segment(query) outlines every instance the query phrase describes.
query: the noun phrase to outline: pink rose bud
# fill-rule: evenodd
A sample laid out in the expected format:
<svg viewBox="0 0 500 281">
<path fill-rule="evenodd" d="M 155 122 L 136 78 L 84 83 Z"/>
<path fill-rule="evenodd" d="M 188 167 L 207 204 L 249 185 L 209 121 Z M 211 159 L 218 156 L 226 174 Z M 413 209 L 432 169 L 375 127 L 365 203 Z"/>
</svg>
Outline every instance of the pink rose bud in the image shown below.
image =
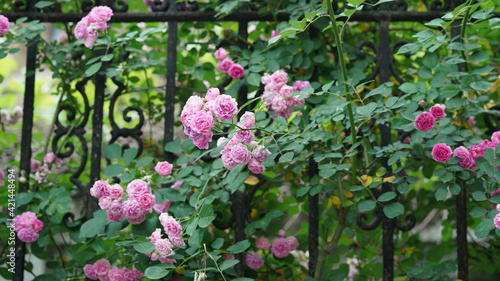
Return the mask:
<svg viewBox="0 0 500 281">
<path fill-rule="evenodd" d="M 167 176 L 171 174 L 173 165 L 166 161 L 161 161 L 163 162 L 158 162 L 156 166 L 155 165 L 155 170 L 159 175 L 163 176 Z"/>
<path fill-rule="evenodd" d="M 220 60 L 224 60 L 227 57 L 228 53 L 224 48 L 219 48 L 215 53 L 215 55 L 216 59 Z"/>
<path fill-rule="evenodd" d="M 434 118 L 432 114 L 428 112 L 423 112 L 415 118 L 414 123 L 414 125 L 418 130 L 423 131 L 428 131 L 432 129 L 434 125 Z"/>
<path fill-rule="evenodd" d="M 240 65 L 236 63 L 229 68 L 228 72 L 231 77 L 235 79 L 239 79 L 243 77 L 244 75 L 244 68 Z"/>
<path fill-rule="evenodd" d="M 4 35 L 8 32 L 10 24 L 8 18 L 2 15 L 0 15 L 0 36 L 3 35 Z"/>
<path fill-rule="evenodd" d="M 434 159 L 435 160 L 439 162 L 446 162 L 450 159 L 452 155 L 452 152 L 451 147 L 443 143 L 439 143 L 435 145 L 432 150 L 432 156 Z"/>
<path fill-rule="evenodd" d="M 441 119 L 445 117 L 446 116 L 445 109 L 445 105 L 437 104 L 433 106 L 432 106 L 429 111 L 435 119 Z"/>
</svg>

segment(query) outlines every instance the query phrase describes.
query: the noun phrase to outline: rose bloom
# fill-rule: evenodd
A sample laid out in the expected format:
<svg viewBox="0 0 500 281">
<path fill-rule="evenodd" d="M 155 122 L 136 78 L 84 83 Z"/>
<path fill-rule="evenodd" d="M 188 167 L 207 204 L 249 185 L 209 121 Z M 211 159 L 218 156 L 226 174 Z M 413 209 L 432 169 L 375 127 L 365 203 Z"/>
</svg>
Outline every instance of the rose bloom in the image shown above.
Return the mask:
<svg viewBox="0 0 500 281">
<path fill-rule="evenodd" d="M 98 278 L 97 274 L 96 273 L 93 265 L 91 264 L 86 264 L 83 268 L 84 273 L 86 277 L 93 280 L 97 280 Z"/>
<path fill-rule="evenodd" d="M 14 225 L 15 223 L 16 228 L 20 229 L 21 228 L 29 228 L 38 220 L 35 213 L 31 212 L 26 212 L 22 213 L 24 214 L 18 215 L 13 219 Z"/>
<path fill-rule="evenodd" d="M 163 162 L 158 162 L 155 167 L 155 171 L 160 175 L 163 176 L 167 176 L 171 174 L 172 172 L 172 164 L 171 164 L 167 161 L 161 161 Z"/>
<path fill-rule="evenodd" d="M 94 268 L 95 271 L 98 276 L 98 278 L 102 278 L 103 276 L 107 276 L 107 274 L 110 268 L 110 262 L 106 259 L 104 258 L 97 261 L 93 264 Z"/>
<path fill-rule="evenodd" d="M 230 156 L 233 161 L 238 164 L 246 164 L 250 161 L 251 157 L 251 153 L 248 149 L 247 146 L 241 143 L 238 143 L 231 148 L 230 152 Z"/>
<path fill-rule="evenodd" d="M 34 229 L 30 228 L 22 228 L 17 231 L 18 238 L 22 241 L 27 243 L 31 243 L 36 241 L 39 237 L 39 235 Z"/>
<path fill-rule="evenodd" d="M 446 162 L 451 158 L 452 154 L 452 152 L 451 147 L 443 143 L 439 143 L 435 145 L 434 146 L 432 150 L 432 156 L 434 159 L 435 160 L 439 162 Z"/>
<path fill-rule="evenodd" d="M 498 213 L 494 218 L 494 224 L 497 229 L 500 229 L 500 213 Z"/>
<path fill-rule="evenodd" d="M 275 239 L 270 249 L 273 254 L 278 258 L 283 258 L 287 256 L 290 252 L 290 246 L 285 238 L 279 238 Z"/>
<path fill-rule="evenodd" d="M 220 60 L 224 60 L 227 57 L 228 53 L 224 48 L 219 48 L 215 53 L 215 55 L 216 59 Z"/>
<path fill-rule="evenodd" d="M 122 186 L 118 184 L 113 184 L 115 185 L 112 185 L 108 188 L 109 196 L 110 197 L 113 199 L 117 199 L 123 196 L 123 188 Z"/>
<path fill-rule="evenodd" d="M 214 133 L 210 132 L 206 134 L 199 134 L 195 137 L 191 137 L 192 141 L 193 139 L 193 144 L 199 148 L 200 149 L 208 149 L 209 147 L 209 142 L 212 141 L 213 134 Z"/>
<path fill-rule="evenodd" d="M 231 59 L 227 58 L 226 58 L 221 61 L 219 61 L 218 66 L 218 70 L 221 72 L 227 73 L 231 67 L 234 63 Z"/>
<path fill-rule="evenodd" d="M 109 281 L 123 281 L 124 277 L 125 277 L 124 274 L 122 270 L 116 267 L 112 267 L 108 272 L 108 275 Z"/>
<path fill-rule="evenodd" d="M 172 246 L 172 245 L 168 239 L 159 239 L 155 242 L 154 243 L 155 247 L 155 251 L 161 256 L 165 256 L 164 257 L 171 255 L 173 253 Z"/>
<path fill-rule="evenodd" d="M 114 200 L 110 197 L 106 196 L 99 198 L 99 202 L 98 203 L 100 208 L 104 210 L 108 209 L 111 204 L 113 201 Z"/>
<path fill-rule="evenodd" d="M 39 171 L 41 167 L 41 162 L 37 160 L 33 159 L 30 159 L 30 172 L 34 173 L 35 172 Z"/>
<path fill-rule="evenodd" d="M 170 200 L 166 200 L 161 204 L 155 204 L 154 203 L 153 208 L 155 212 L 160 214 L 167 211 L 169 208 L 171 204 L 171 202 Z"/>
<path fill-rule="evenodd" d="M 498 132 L 494 132 L 491 137 L 491 141 L 495 146 L 499 144 L 500 144 L 500 131 L 496 131 Z"/>
<path fill-rule="evenodd" d="M 460 160 L 457 164 L 458 166 L 469 169 L 473 169 L 475 166 L 475 161 L 468 149 L 463 146 L 459 146 L 461 147 L 457 147 L 454 151 L 453 156 L 456 157 L 460 158 Z"/>
<path fill-rule="evenodd" d="M 201 134 L 205 134 L 209 133 L 214 126 L 214 119 L 212 114 L 213 113 L 202 110 L 197 112 L 188 119 L 189 124 L 192 129 L 197 133 Z"/>
<path fill-rule="evenodd" d="M 222 154 L 221 159 L 223 163 L 223 165 L 226 169 L 230 170 L 234 168 L 237 164 L 231 157 L 229 153 L 225 152 L 227 153 Z"/>
<path fill-rule="evenodd" d="M 485 156 L 484 155 L 484 153 L 486 149 L 485 147 L 478 144 L 476 145 L 472 145 L 469 149 L 470 154 L 473 159 L 474 159 Z"/>
<path fill-rule="evenodd" d="M 123 203 L 123 213 L 127 219 L 135 219 L 139 218 L 144 215 L 146 211 L 143 205 L 136 200 L 134 199 L 129 199 Z"/>
<path fill-rule="evenodd" d="M 259 145 L 261 146 L 254 147 L 256 148 L 252 151 L 252 157 L 254 157 L 257 161 L 262 162 L 270 155 L 271 155 L 271 152 L 263 146 Z"/>
<path fill-rule="evenodd" d="M 257 248 L 263 250 L 269 250 L 270 246 L 270 244 L 269 240 L 265 237 L 259 237 L 256 241 L 255 243 Z"/>
<path fill-rule="evenodd" d="M 445 110 L 446 106 L 441 104 L 437 104 L 433 106 L 432 106 L 429 111 L 435 119 L 441 119 L 445 117 L 446 115 Z"/>
<path fill-rule="evenodd" d="M 248 164 L 248 168 L 252 173 L 257 174 L 262 174 L 266 169 L 264 165 L 262 165 L 262 163 L 258 161 L 254 158 L 251 158 L 251 159 Z"/>
<path fill-rule="evenodd" d="M 261 80 L 262 84 L 266 85 L 267 84 L 271 83 L 271 79 L 272 80 L 270 75 L 267 73 L 265 73 L 264 76 L 261 77 Z"/>
<path fill-rule="evenodd" d="M 10 24 L 8 18 L 2 15 L 0 15 L 0 36 L 3 35 L 4 35 L 8 32 Z"/>
<path fill-rule="evenodd" d="M 418 130 L 423 131 L 428 131 L 432 129 L 434 125 L 434 118 L 432 114 L 428 112 L 423 112 L 415 118 L 414 123 L 414 125 Z"/>
<path fill-rule="evenodd" d="M 280 86 L 281 86 L 287 83 L 288 77 L 287 73 L 286 72 L 282 70 L 278 70 L 271 75 L 271 78 L 272 82 Z"/>
<path fill-rule="evenodd" d="M 288 243 L 290 247 L 290 251 L 294 251 L 298 246 L 299 245 L 298 241 L 295 236 L 292 236 L 285 238 Z"/>
<path fill-rule="evenodd" d="M 205 96 L 205 99 L 208 103 L 210 101 L 214 101 L 220 94 L 220 90 L 217 88 L 209 88 Z"/>
<path fill-rule="evenodd" d="M 165 231 L 169 237 L 180 236 L 182 232 L 182 228 L 180 224 L 176 221 L 176 219 L 166 213 L 162 213 L 159 218 L 160 222 L 164 228 Z"/>
<path fill-rule="evenodd" d="M 95 6 L 97 7 L 93 7 L 89 14 L 90 19 L 95 22 L 106 22 L 110 20 L 113 15 L 113 13 L 112 9 L 106 6 Z"/>
<path fill-rule="evenodd" d="M 87 36 L 87 30 L 89 22 L 89 17 L 87 16 L 85 16 L 77 23 L 75 27 L 74 32 L 76 39 L 80 39 L 78 40 L 85 39 Z"/>
<path fill-rule="evenodd" d="M 162 239 L 161 229 L 159 228 L 155 228 L 157 229 L 153 232 L 149 238 L 151 243 L 153 243 L 154 244 L 157 240 Z"/>
<path fill-rule="evenodd" d="M 36 219 L 32 225 L 32 229 L 36 231 L 37 232 L 38 232 L 42 230 L 44 225 L 42 221 L 37 219 L 37 221 Z"/>
<path fill-rule="evenodd" d="M 238 123 L 239 126 L 246 129 L 253 127 L 255 124 L 255 115 L 253 112 L 249 112 L 247 111 L 240 117 L 240 121 Z"/>
<path fill-rule="evenodd" d="M 234 138 L 236 140 L 239 142 L 246 143 L 250 143 L 253 139 L 253 132 L 250 130 L 240 130 L 235 133 Z"/>
<path fill-rule="evenodd" d="M 214 108 L 213 108 L 215 116 L 221 120 L 226 121 L 230 120 L 237 111 L 238 109 L 238 105 L 235 99 L 228 95 L 223 94 L 225 95 L 222 95 L 218 96 L 214 102 Z"/>
<path fill-rule="evenodd" d="M 236 63 L 229 68 L 228 73 L 231 77 L 235 79 L 239 79 L 243 77 L 244 75 L 244 68 L 240 65 Z"/>
<path fill-rule="evenodd" d="M 296 91 L 300 91 L 306 88 L 311 87 L 310 83 L 307 81 L 297 81 L 293 83 L 293 89 Z"/>
<path fill-rule="evenodd" d="M 179 181 L 174 182 L 174 184 L 170 187 L 172 188 L 179 189 L 185 181 L 183 180 Z"/>
<path fill-rule="evenodd" d="M 139 179 L 135 179 L 129 183 L 126 190 L 129 196 L 129 197 L 133 198 L 146 193 L 151 193 L 151 187 L 144 181 Z"/>
<path fill-rule="evenodd" d="M 146 194 L 142 194 L 135 199 L 145 208 L 151 208 L 155 203 L 155 195 L 154 195 L 150 193 L 144 193 Z"/>
<path fill-rule="evenodd" d="M 249 268 L 256 270 L 263 266 L 264 264 L 264 260 L 263 260 L 261 255 L 258 253 L 254 251 L 250 251 L 245 257 L 246 264 L 247 264 Z"/>
<path fill-rule="evenodd" d="M 99 197 L 105 196 L 109 196 L 109 188 L 110 186 L 108 182 L 103 180 L 99 180 L 94 183 L 92 188 L 90 190 L 90 194 L 94 197 L 101 198 Z"/>
<path fill-rule="evenodd" d="M 185 243 L 182 237 L 183 236 L 169 236 L 169 238 L 174 246 L 179 247 L 184 247 L 185 245 Z"/>
</svg>

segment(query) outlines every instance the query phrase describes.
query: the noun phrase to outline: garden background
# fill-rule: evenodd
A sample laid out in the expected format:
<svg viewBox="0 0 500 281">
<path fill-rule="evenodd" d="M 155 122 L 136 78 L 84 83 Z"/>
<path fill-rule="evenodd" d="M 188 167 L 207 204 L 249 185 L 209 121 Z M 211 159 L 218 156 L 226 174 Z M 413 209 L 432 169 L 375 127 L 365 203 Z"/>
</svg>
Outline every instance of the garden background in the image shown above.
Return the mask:
<svg viewBox="0 0 500 281">
<path fill-rule="evenodd" d="M 166 2 L 160 1 L 66 0 L 48 1 L 26 0 L 0 4 L 1 158 L 2 201 L 1 228 L 1 277 L 7 280 L 159 280 L 498 280 L 500 219 L 499 165 L 495 148 L 500 142 L 498 116 L 498 61 L 500 28 L 498 1 L 284 1 Z"/>
</svg>

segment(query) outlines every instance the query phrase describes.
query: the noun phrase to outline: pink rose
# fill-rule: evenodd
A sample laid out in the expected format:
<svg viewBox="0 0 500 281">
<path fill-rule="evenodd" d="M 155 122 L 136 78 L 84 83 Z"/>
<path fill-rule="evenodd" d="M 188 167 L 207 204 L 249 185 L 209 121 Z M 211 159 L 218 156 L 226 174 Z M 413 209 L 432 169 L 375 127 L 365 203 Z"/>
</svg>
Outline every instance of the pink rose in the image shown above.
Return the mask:
<svg viewBox="0 0 500 281">
<path fill-rule="evenodd" d="M 108 188 L 109 196 L 113 199 L 117 199 L 123 196 L 123 188 L 122 186 L 118 184 L 114 184 Z"/>
<path fill-rule="evenodd" d="M 246 143 L 250 143 L 253 139 L 253 132 L 250 130 L 240 130 L 235 133 L 234 138 L 236 140 L 239 142 Z"/>
<path fill-rule="evenodd" d="M 155 203 L 155 195 L 154 195 L 150 193 L 144 193 L 146 194 L 142 194 L 135 199 L 145 208 L 151 208 Z"/>
<path fill-rule="evenodd" d="M 246 265 L 247 263 L 248 267 L 254 270 L 256 270 L 263 266 L 264 265 L 264 261 L 261 255 L 258 253 L 254 251 L 250 251 L 245 257 Z"/>
<path fill-rule="evenodd" d="M 240 120 L 238 124 L 241 127 L 247 129 L 253 127 L 255 124 L 255 114 L 252 112 L 248 112 L 247 110 L 240 118 Z"/>
<path fill-rule="evenodd" d="M 154 244 L 156 241 L 162 238 L 161 229 L 159 228 L 155 228 L 157 229 L 153 232 L 149 238 L 150 242 Z"/>
<path fill-rule="evenodd" d="M 93 280 L 97 280 L 98 278 L 97 274 L 96 273 L 93 265 L 91 264 L 86 264 L 83 268 L 84 273 L 86 277 Z"/>
<path fill-rule="evenodd" d="M 266 85 L 270 83 L 271 83 L 272 80 L 270 75 L 267 73 L 265 73 L 264 76 L 261 77 L 261 80 L 262 84 Z"/>
<path fill-rule="evenodd" d="M 231 59 L 227 58 L 226 58 L 221 61 L 219 61 L 218 66 L 218 70 L 221 72 L 227 73 L 231 67 L 234 63 Z"/>
<path fill-rule="evenodd" d="M 87 37 L 87 30 L 89 22 L 89 18 L 86 16 L 85 16 L 77 23 L 74 30 L 75 38 L 79 40 L 84 39 Z"/>
<path fill-rule="evenodd" d="M 238 164 L 246 164 L 250 161 L 251 157 L 251 153 L 248 149 L 247 146 L 241 143 L 238 143 L 231 148 L 230 152 L 230 156 L 233 161 Z"/>
<path fill-rule="evenodd" d="M 176 221 L 176 219 L 166 213 L 162 213 L 159 218 L 160 222 L 164 228 L 165 231 L 169 237 L 171 237 L 180 236 L 182 232 L 182 228 L 180 224 Z"/>
<path fill-rule="evenodd" d="M 491 137 L 491 141 L 495 146 L 499 144 L 500 144 L 500 131 L 496 131 L 498 132 L 494 132 Z"/>
<path fill-rule="evenodd" d="M 174 182 L 174 184 L 170 187 L 172 188 L 179 189 L 185 181 L 183 180 L 179 181 Z"/>
<path fill-rule="evenodd" d="M 110 262 L 106 259 L 104 258 L 97 261 L 93 264 L 96 275 L 97 273 L 98 278 L 103 278 L 103 276 L 107 276 L 107 274 L 110 268 Z"/>
<path fill-rule="evenodd" d="M 271 81 L 276 84 L 280 86 L 282 86 L 287 83 L 288 79 L 288 76 L 286 72 L 282 70 L 278 70 L 271 75 Z"/>
<path fill-rule="evenodd" d="M 112 9 L 106 6 L 95 6 L 97 7 L 93 7 L 89 14 L 90 19 L 94 22 L 106 22 L 110 20 L 113 15 L 113 13 Z"/>
<path fill-rule="evenodd" d="M 41 231 L 42 230 L 44 225 L 42 221 L 37 219 L 37 220 L 34 221 L 32 225 L 32 229 L 37 232 Z"/>
<path fill-rule="evenodd" d="M 100 208 L 104 210 L 108 209 L 111 204 L 113 201 L 114 200 L 110 197 L 106 196 L 99 198 L 99 203 L 98 203 Z"/>
<path fill-rule="evenodd" d="M 222 154 L 221 159 L 223 163 L 223 165 L 226 169 L 230 170 L 234 168 L 237 164 L 231 157 L 228 153 L 224 153 L 226 154 Z"/>
<path fill-rule="evenodd" d="M 270 155 L 271 155 L 271 152 L 263 146 L 259 145 L 261 146 L 254 147 L 256 148 L 252 151 L 252 157 L 256 159 L 257 161 L 262 162 Z"/>
<path fill-rule="evenodd" d="M 155 252 L 156 252 L 161 256 L 167 257 L 173 253 L 172 246 L 172 245 L 168 239 L 159 239 L 154 243 L 155 247 Z"/>
<path fill-rule="evenodd" d="M 151 193 L 151 187 L 144 181 L 139 179 L 135 179 L 129 183 L 126 190 L 129 197 L 132 198 L 138 197 L 139 195 L 147 193 Z"/>
<path fill-rule="evenodd" d="M 145 219 L 145 214 L 140 215 L 139 217 L 135 218 L 127 218 L 128 222 L 132 224 L 138 224 L 142 223 Z"/>
<path fill-rule="evenodd" d="M 278 238 L 276 239 L 275 239 L 271 247 L 271 252 L 278 258 L 283 258 L 287 256 L 290 252 L 290 247 L 288 243 L 285 238 Z"/>
<path fill-rule="evenodd" d="M 123 276 L 124 280 L 127 281 L 133 281 L 137 280 L 134 274 L 133 270 L 126 268 L 122 268 Z"/>
<path fill-rule="evenodd" d="M 445 105 L 439 104 L 435 104 L 435 105 L 431 107 L 429 111 L 435 119 L 441 119 L 445 117 L 446 116 L 445 109 L 446 108 Z"/>
<path fill-rule="evenodd" d="M 30 159 L 30 172 L 34 173 L 40 170 L 41 166 L 41 162 L 37 160 L 33 159 Z"/>
<path fill-rule="evenodd" d="M 55 154 L 52 152 L 48 153 L 43 157 L 43 162 L 49 164 L 51 164 L 56 158 Z"/>
<path fill-rule="evenodd" d="M 129 199 L 123 203 L 123 212 L 125 216 L 125 218 L 130 219 L 137 219 L 144 215 L 146 211 L 143 205 L 136 200 L 134 199 Z"/>
<path fill-rule="evenodd" d="M 290 251 L 294 251 L 298 246 L 299 245 L 298 241 L 295 236 L 292 236 L 285 238 L 289 245 L 290 249 Z"/>
<path fill-rule="evenodd" d="M 210 132 L 206 134 L 200 134 L 194 135 L 190 137 L 193 141 L 194 145 L 198 147 L 200 149 L 208 149 L 209 147 L 209 142 L 212 141 L 213 134 L 214 133 Z"/>
<path fill-rule="evenodd" d="M 439 162 L 446 162 L 451 158 L 452 154 L 452 152 L 451 147 L 443 143 L 439 143 L 435 145 L 434 146 L 432 150 L 432 156 L 434 159 L 435 160 Z"/>
<path fill-rule="evenodd" d="M 472 145 L 469 149 L 470 154 L 473 159 L 474 159 L 485 156 L 484 155 L 484 151 L 487 149 L 485 147 L 478 144 L 476 145 Z"/>
<path fill-rule="evenodd" d="M 230 120 L 237 111 L 238 109 L 237 107 L 238 105 L 235 99 L 228 95 L 223 94 L 225 95 L 222 95 L 218 96 L 214 102 L 214 108 L 213 108 L 215 116 L 221 120 L 226 121 Z"/>
<path fill-rule="evenodd" d="M 470 116 L 468 119 L 468 122 L 472 128 L 473 127 L 476 125 L 475 116 Z"/>
<path fill-rule="evenodd" d="M 171 164 L 167 161 L 161 161 L 163 162 L 158 162 L 155 167 L 155 171 L 161 176 L 167 176 L 171 174 L 173 165 Z"/>
<path fill-rule="evenodd" d="M 257 248 L 263 250 L 269 250 L 270 246 L 270 244 L 269 240 L 265 237 L 259 237 L 256 241 L 255 243 Z"/>
<path fill-rule="evenodd" d="M 110 186 L 108 182 L 103 180 L 99 180 L 95 182 L 90 190 L 90 194 L 94 197 L 99 198 L 105 196 L 109 196 L 109 188 Z"/>
<path fill-rule="evenodd" d="M 109 281 L 123 281 L 124 277 L 125 277 L 124 274 L 122 270 L 116 267 L 112 267 L 108 272 L 108 275 Z"/>
<path fill-rule="evenodd" d="M 414 125 L 418 130 L 423 131 L 428 131 L 432 129 L 434 125 L 434 118 L 432 114 L 428 112 L 423 112 L 415 118 L 414 123 Z"/>
<path fill-rule="evenodd" d="M 92 36 L 87 36 L 84 41 L 84 46 L 90 49 L 92 49 L 94 45 L 96 40 L 97 40 L 97 35 L 90 35 Z"/>
<path fill-rule="evenodd" d="M 236 63 L 229 68 L 228 72 L 231 77 L 235 79 L 239 79 L 243 77 L 244 75 L 244 68 L 240 65 Z"/>
<path fill-rule="evenodd" d="M 202 110 L 197 112 L 190 118 L 189 119 L 189 124 L 192 129 L 197 133 L 201 134 L 205 134 L 209 133 L 214 126 L 215 122 L 212 113 Z"/>
<path fill-rule="evenodd" d="M 4 35 L 8 32 L 10 24 L 8 18 L 2 15 L 0 15 L 0 36 L 3 35 Z"/>
<path fill-rule="evenodd" d="M 227 57 L 228 53 L 224 48 L 219 48 L 215 53 L 215 55 L 216 59 L 220 60 L 224 60 Z"/>
<path fill-rule="evenodd" d="M 490 196 L 492 197 L 497 194 L 500 194 L 500 188 L 498 188 L 498 189 L 492 192 L 491 192 Z"/>
<path fill-rule="evenodd" d="M 169 208 L 171 204 L 171 202 L 170 200 L 166 200 L 161 204 L 155 204 L 153 205 L 153 209 L 154 209 L 156 213 L 160 213 L 160 214 L 167 211 Z"/>
<path fill-rule="evenodd" d="M 209 88 L 205 96 L 205 100 L 208 102 L 213 101 L 220 95 L 220 90 L 217 88 Z"/>
<path fill-rule="evenodd" d="M 262 163 L 258 161 L 254 158 L 253 158 L 249 161 L 248 166 L 248 168 L 252 173 L 257 174 L 262 174 L 266 169 L 262 164 Z"/>
<path fill-rule="evenodd" d="M 22 241 L 27 243 L 31 243 L 36 241 L 39 237 L 39 235 L 34 229 L 30 228 L 22 228 L 17 231 L 18 238 Z"/>
<path fill-rule="evenodd" d="M 497 229 L 500 229 L 500 213 L 498 213 L 494 218 L 494 224 Z"/>
<path fill-rule="evenodd" d="M 172 244 L 176 246 L 177 247 L 184 247 L 185 245 L 185 243 L 182 237 L 183 236 L 169 236 L 170 241 L 171 239 Z"/>
<path fill-rule="evenodd" d="M 293 83 L 293 89 L 296 91 L 300 91 L 306 88 L 311 87 L 310 83 L 307 81 L 297 81 Z"/>
</svg>

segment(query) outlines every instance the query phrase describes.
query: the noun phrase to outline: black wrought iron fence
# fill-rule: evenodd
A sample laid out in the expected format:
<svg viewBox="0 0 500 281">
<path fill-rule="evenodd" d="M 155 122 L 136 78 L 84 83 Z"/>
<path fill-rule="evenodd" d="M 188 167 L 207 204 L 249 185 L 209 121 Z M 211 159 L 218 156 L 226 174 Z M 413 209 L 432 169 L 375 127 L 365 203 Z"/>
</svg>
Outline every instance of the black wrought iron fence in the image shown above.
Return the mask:
<svg viewBox="0 0 500 281">
<path fill-rule="evenodd" d="M 203 21 L 234 21 L 239 23 L 239 36 L 246 38 L 248 22 L 252 21 L 287 20 L 289 15 L 283 14 L 262 14 L 250 9 L 241 9 L 225 17 L 215 19 L 216 11 L 197 11 L 198 3 L 194 2 L 178 3 L 174 0 L 166 2 L 157 1 L 152 7 L 152 13 L 129 13 L 126 1 L 103 0 L 85 1 L 80 9 L 82 13 L 69 14 L 60 12 L 60 6 L 52 6 L 42 9 L 34 7 L 39 0 L 14 1 L 14 11 L 3 11 L 4 15 L 13 20 L 26 17 L 31 20 L 37 19 L 43 22 L 60 23 L 76 22 L 95 5 L 107 5 L 115 11 L 112 22 L 168 22 L 168 47 L 166 61 L 166 80 L 163 142 L 168 143 L 174 139 L 174 97 L 176 93 L 178 22 Z M 52 142 L 55 149 L 61 136 L 70 135 L 79 140 L 81 147 L 82 159 L 90 158 L 90 168 L 84 160 L 76 171 L 72 171 L 71 181 L 85 194 L 85 208 L 89 217 L 97 207 L 97 202 L 90 197 L 89 186 L 101 177 L 102 150 L 103 146 L 104 92 L 108 86 L 104 75 L 96 73 L 95 77 L 82 79 L 75 85 L 83 98 L 84 117 L 75 127 L 69 128 L 57 121 Z M 391 76 L 403 83 L 400 72 L 395 65 L 394 50 L 404 42 L 391 42 L 391 23 L 396 21 L 411 22 L 425 22 L 442 16 L 444 11 L 448 11 L 461 4 L 460 0 L 435 1 L 431 6 L 433 10 L 424 12 L 408 11 L 406 2 L 399 0 L 355 13 L 350 21 L 375 22 L 378 27 L 377 42 L 369 42 L 360 36 L 359 48 L 368 47 L 374 52 L 376 60 L 370 79 L 378 76 L 378 83 L 390 82 Z M 358 224 L 362 229 L 369 231 L 381 226 L 383 235 L 383 280 L 394 280 L 394 235 L 399 231 L 409 231 L 416 223 L 415 216 L 407 215 L 403 220 L 407 223 L 401 224 L 385 216 L 381 209 L 377 209 L 371 221 L 367 222 L 368 216 L 362 212 L 358 216 Z M 32 141 L 34 102 L 35 94 L 37 45 L 33 44 L 27 47 L 25 88 L 24 97 L 24 114 L 22 131 L 20 171 L 29 171 L 32 152 Z M 467 220 L 465 190 L 462 190 L 456 199 L 457 213 L 457 238 L 458 278 L 464 281 L 468 280 Z M 244 229 L 247 222 L 247 214 L 253 192 L 245 193 L 237 191 L 232 198 L 233 204 L 244 208 L 233 208 L 233 217 L 227 222 L 216 222 L 217 226 L 223 228 L 234 227 L 237 242 L 245 239 Z M 309 272 L 313 277 L 318 255 L 318 195 L 309 197 Z M 140 117 L 137 125 L 129 129 L 119 128 L 110 113 L 109 120 L 112 129 L 110 143 L 114 142 L 120 137 L 130 137 L 136 140 L 140 150 L 143 144 L 140 137 L 144 119 L 141 108 L 129 107 L 123 114 L 125 119 L 129 111 L 136 111 Z M 24 280 L 25 244 L 17 240 L 15 281 Z M 391 144 L 391 128 L 383 124 L 380 128 L 382 147 Z M 113 113 L 116 100 L 122 93 L 124 88 L 120 81 L 114 81 L 116 88 L 112 96 L 109 111 Z M 241 87 L 238 93 L 238 100 L 241 104 L 247 102 L 247 91 L 245 87 Z M 58 156 L 64 158 L 76 153 L 75 148 L 70 144 Z M 62 105 L 57 111 L 69 113 L 68 118 L 72 118 L 76 110 L 68 105 Z M 311 159 L 309 175 L 314 175 L 318 173 L 317 165 Z M 88 83 L 95 84 L 95 93 L 87 93 L 84 86 Z M 30 190 L 29 181 L 24 181 L 19 188 L 19 192 Z M 393 186 L 389 183 L 384 183 L 381 192 L 393 191 Z M 90 178 L 85 179 L 80 178 L 84 169 L 90 169 Z M 164 156 L 165 160 L 172 161 L 174 156 L 165 151 Z M 87 144 L 87 135 L 91 135 L 91 142 Z M 91 105 L 89 95 L 93 95 L 94 101 Z M 238 267 L 238 274 L 243 274 L 242 268 Z M 389 171 L 386 158 L 383 162 Z M 461 31 L 456 29 L 452 32 L 456 34 Z"/>
</svg>

